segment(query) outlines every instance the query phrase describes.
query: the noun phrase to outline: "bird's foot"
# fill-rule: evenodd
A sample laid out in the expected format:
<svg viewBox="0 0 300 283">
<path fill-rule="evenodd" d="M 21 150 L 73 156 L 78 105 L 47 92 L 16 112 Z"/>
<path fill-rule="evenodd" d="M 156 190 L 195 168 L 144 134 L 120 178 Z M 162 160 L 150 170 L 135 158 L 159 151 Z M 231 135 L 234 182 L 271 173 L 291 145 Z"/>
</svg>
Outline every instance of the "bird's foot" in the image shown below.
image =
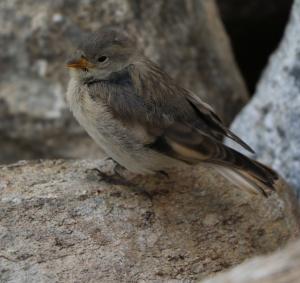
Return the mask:
<svg viewBox="0 0 300 283">
<path fill-rule="evenodd" d="M 128 180 L 126 178 L 123 174 L 126 170 L 126 169 L 117 163 L 112 159 L 110 158 L 106 158 L 105 161 L 109 161 L 108 160 L 112 162 L 112 166 L 109 166 L 108 171 L 106 167 L 94 168 L 86 170 L 86 173 L 90 174 L 91 173 L 99 178 L 98 181 L 102 181 L 113 185 L 132 186 L 133 184 Z"/>
<path fill-rule="evenodd" d="M 93 168 L 92 171 L 94 171 L 99 178 L 99 181 L 101 181 L 114 185 L 131 186 L 132 184 L 131 182 L 127 180 L 116 172 L 112 175 L 107 174 L 109 173 L 104 172 L 97 168 Z"/>
<path fill-rule="evenodd" d="M 163 177 L 167 179 L 171 178 L 170 177 L 168 173 L 162 170 L 158 171 L 155 173 L 159 176 Z"/>
</svg>

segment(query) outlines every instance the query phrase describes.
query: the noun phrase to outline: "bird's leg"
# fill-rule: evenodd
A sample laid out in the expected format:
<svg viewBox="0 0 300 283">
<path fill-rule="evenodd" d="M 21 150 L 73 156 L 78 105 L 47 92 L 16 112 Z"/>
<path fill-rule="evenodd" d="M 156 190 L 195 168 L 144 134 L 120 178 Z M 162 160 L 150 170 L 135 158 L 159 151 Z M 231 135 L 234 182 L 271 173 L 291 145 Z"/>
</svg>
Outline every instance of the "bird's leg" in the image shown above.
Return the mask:
<svg viewBox="0 0 300 283">
<path fill-rule="evenodd" d="M 110 184 L 115 185 L 132 186 L 133 184 L 125 178 L 125 176 L 121 173 L 127 170 L 111 158 L 107 158 L 103 161 L 108 162 L 106 161 L 111 161 L 113 164 L 109 170 L 105 170 L 104 166 L 99 168 L 94 168 L 86 171 L 91 171 L 94 173 L 96 173 L 97 177 L 100 177 L 99 181 L 103 181 Z"/>
<path fill-rule="evenodd" d="M 117 185 L 130 186 L 133 184 L 131 182 L 127 180 L 122 176 L 120 175 L 116 172 L 112 175 L 110 175 L 104 172 L 97 168 L 93 168 L 92 170 L 96 172 L 98 177 L 100 177 L 99 181 L 102 181 L 113 185 Z"/>
<path fill-rule="evenodd" d="M 105 162 L 109 161 L 115 164 L 119 164 L 114 160 L 112 160 L 114 159 L 110 157 L 106 157 L 103 159 Z"/>
<path fill-rule="evenodd" d="M 158 175 L 168 179 L 170 178 L 168 173 L 162 170 L 158 171 L 157 172 Z"/>
</svg>

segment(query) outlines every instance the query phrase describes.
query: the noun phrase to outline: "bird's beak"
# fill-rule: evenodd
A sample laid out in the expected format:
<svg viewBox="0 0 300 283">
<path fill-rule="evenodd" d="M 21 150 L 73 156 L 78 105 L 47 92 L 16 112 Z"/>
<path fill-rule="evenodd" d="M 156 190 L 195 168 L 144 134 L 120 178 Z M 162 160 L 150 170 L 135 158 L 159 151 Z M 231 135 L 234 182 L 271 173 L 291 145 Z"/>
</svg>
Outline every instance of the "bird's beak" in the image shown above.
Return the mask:
<svg viewBox="0 0 300 283">
<path fill-rule="evenodd" d="M 81 59 L 72 59 L 67 62 L 67 67 L 69 68 L 84 69 L 93 68 L 95 65 L 90 62 L 84 58 L 79 58 Z"/>
</svg>

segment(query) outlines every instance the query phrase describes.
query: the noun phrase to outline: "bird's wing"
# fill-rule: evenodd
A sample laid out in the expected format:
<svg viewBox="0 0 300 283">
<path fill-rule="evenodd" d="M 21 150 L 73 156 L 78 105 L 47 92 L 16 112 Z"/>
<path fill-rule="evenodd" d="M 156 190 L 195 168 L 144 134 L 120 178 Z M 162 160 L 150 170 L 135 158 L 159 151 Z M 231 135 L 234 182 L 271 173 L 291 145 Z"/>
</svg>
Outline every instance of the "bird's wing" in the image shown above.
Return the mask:
<svg viewBox="0 0 300 283">
<path fill-rule="evenodd" d="M 254 152 L 248 145 L 235 135 L 223 124 L 221 120 L 209 105 L 205 103 L 198 97 L 189 91 L 177 85 L 174 80 L 161 71 L 157 66 L 150 62 L 147 71 L 142 71 L 136 67 L 132 66 L 118 73 L 114 73 L 107 82 L 107 88 L 111 88 L 107 92 L 106 101 L 116 118 L 129 125 L 138 124 L 145 128 L 149 133 L 160 139 L 164 137 L 170 139 L 179 139 L 187 144 L 201 143 L 204 135 L 213 143 L 221 144 L 223 137 L 227 136 L 251 152 Z"/>
<path fill-rule="evenodd" d="M 218 116 L 210 106 L 204 102 L 197 96 L 190 92 L 187 92 L 185 96 L 186 98 L 197 113 L 198 119 L 200 118 L 203 122 L 204 120 L 208 127 L 209 126 L 214 136 L 218 136 L 219 135 L 223 137 L 225 136 L 233 140 L 240 145 L 250 152 L 254 153 L 253 149 L 237 136 L 226 127 Z"/>
</svg>

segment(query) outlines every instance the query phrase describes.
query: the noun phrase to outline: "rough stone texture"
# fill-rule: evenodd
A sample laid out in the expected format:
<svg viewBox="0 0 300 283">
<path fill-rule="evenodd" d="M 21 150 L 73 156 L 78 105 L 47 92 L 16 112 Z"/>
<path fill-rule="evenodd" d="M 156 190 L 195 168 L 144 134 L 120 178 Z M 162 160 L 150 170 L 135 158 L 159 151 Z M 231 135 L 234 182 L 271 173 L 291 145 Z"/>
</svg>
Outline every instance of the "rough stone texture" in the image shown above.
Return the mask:
<svg viewBox="0 0 300 283">
<path fill-rule="evenodd" d="M 282 42 L 276 52 L 271 58 L 269 65 L 265 71 L 258 86 L 255 96 L 252 100 L 237 117 L 232 125 L 232 130 L 249 143 L 257 153 L 256 157 L 261 160 L 270 165 L 283 175 L 288 182 L 295 187 L 299 195 L 300 192 L 300 132 L 299 128 L 300 124 L 300 25 L 300 0 L 296 0 L 293 7 L 292 15 Z"/>
<path fill-rule="evenodd" d="M 96 30 L 105 24 L 121 23 L 130 31 L 138 34 L 140 46 L 149 57 L 157 62 L 181 84 L 194 91 L 214 106 L 228 124 L 247 100 L 248 95 L 243 82 L 233 60 L 228 40 L 221 23 L 214 1 L 180 0 L 157 1 L 147 0 L 105 0 L 100 2 L 95 0 L 83 0 L 79 1 L 59 0 L 50 1 L 42 0 L 1 0 L 0 5 L 0 73 L 0 133 L 1 137 L 0 146 L 5 149 L 6 154 L 0 156 L 0 162 L 10 161 L 29 157 L 33 158 L 40 157 L 94 157 L 97 150 L 95 146 L 77 124 L 66 109 L 64 94 L 68 78 L 64 63 L 72 48 L 71 41 L 75 41 L 84 30 Z"/>
<path fill-rule="evenodd" d="M 300 273 L 300 240 L 290 245 L 283 250 L 278 251 L 270 256 L 263 256 L 255 258 L 223 274 L 220 274 L 210 279 L 208 279 L 200 282 L 203 283 L 299 283 Z"/>
<path fill-rule="evenodd" d="M 0 167 L 0 282 L 32 282 L 151 282 L 167 282 L 172 279 L 181 280 L 199 279 L 237 264 L 252 256 L 273 251 L 299 235 L 299 213 L 295 198 L 287 186 L 281 180 L 277 185 L 278 193 L 266 199 L 260 195 L 251 195 L 229 183 L 216 173 L 200 167 L 171 173 L 169 177 L 156 176 L 131 179 L 132 186 L 113 186 L 99 180 L 95 174 L 85 171 L 96 166 L 110 170 L 110 163 L 91 161 L 58 161 L 23 162 Z"/>
</svg>

